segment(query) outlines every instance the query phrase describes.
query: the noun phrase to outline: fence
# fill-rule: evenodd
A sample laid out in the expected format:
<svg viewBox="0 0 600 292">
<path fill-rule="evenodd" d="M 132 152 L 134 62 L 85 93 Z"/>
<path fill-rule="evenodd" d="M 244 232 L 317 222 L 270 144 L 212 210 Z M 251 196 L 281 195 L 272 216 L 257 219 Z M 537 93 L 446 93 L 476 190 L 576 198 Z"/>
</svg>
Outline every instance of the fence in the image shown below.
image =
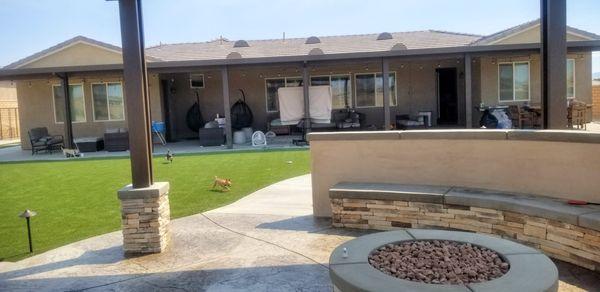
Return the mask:
<svg viewBox="0 0 600 292">
<path fill-rule="evenodd" d="M 593 113 L 593 119 L 596 121 L 600 120 L 600 85 L 595 85 L 592 87 L 593 103 L 593 109 L 592 107 Z"/>
<path fill-rule="evenodd" d="M 20 137 L 18 109 L 18 107 L 12 107 L 8 108 L 0 108 L 0 140 L 9 139 L 16 139 Z"/>
</svg>

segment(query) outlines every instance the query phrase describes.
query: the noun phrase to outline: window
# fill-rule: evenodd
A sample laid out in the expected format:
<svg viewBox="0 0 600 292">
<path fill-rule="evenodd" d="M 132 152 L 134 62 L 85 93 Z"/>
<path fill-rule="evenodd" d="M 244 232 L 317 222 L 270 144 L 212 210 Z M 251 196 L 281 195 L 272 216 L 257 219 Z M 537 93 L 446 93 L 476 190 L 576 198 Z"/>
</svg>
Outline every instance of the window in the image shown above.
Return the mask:
<svg viewBox="0 0 600 292">
<path fill-rule="evenodd" d="M 286 80 L 286 87 L 297 87 L 302 86 L 302 84 L 303 78 L 299 77 L 292 77 L 290 78 L 285 78 Z"/>
<path fill-rule="evenodd" d="M 355 74 L 356 94 L 356 103 L 357 107 L 383 107 L 383 79 L 381 73 L 371 73 L 367 74 Z M 391 107 L 397 105 L 396 94 L 396 83 L 395 72 L 390 72 L 389 77 L 390 103 Z"/>
<path fill-rule="evenodd" d="M 332 105 L 333 109 L 342 109 L 348 107 L 352 107 L 351 89 L 350 76 L 348 75 L 333 75 L 329 76 L 317 76 L 311 77 L 311 86 L 330 86 L 332 98 Z"/>
<path fill-rule="evenodd" d="M 281 78 L 265 79 L 266 88 L 266 92 L 267 112 L 278 112 L 278 89 L 281 87 L 297 87 L 302 86 L 302 77 L 288 77 L 286 78 Z"/>
<path fill-rule="evenodd" d="M 69 85 L 70 106 L 72 122 L 86 122 L 85 104 L 85 100 L 84 96 L 83 85 L 79 84 L 75 85 Z M 54 85 L 53 90 L 54 110 L 56 123 L 64 123 L 64 110 L 65 104 L 64 91 L 62 85 Z"/>
<path fill-rule="evenodd" d="M 190 74 L 190 88 L 195 89 L 204 88 L 204 75 L 202 74 Z"/>
<path fill-rule="evenodd" d="M 499 63 L 499 101 L 526 101 L 530 99 L 529 62 L 515 62 L 511 63 Z"/>
<path fill-rule="evenodd" d="M 316 77 L 311 77 L 311 86 L 330 86 L 330 76 L 314 76 Z"/>
<path fill-rule="evenodd" d="M 575 60 L 573 59 L 567 59 L 567 95 L 566 95 L 568 99 L 574 99 L 575 97 Z"/>
<path fill-rule="evenodd" d="M 96 121 L 113 121 L 124 120 L 124 106 L 122 84 L 120 83 L 100 83 L 96 84 L 92 84 L 92 91 L 94 119 Z"/>
</svg>

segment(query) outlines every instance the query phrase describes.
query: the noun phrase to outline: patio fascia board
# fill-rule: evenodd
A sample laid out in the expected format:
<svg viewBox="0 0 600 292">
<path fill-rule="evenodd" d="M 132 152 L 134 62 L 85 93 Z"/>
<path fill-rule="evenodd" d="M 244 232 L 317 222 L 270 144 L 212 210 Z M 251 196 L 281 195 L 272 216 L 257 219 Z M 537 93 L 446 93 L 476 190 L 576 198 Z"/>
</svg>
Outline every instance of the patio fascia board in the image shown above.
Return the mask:
<svg viewBox="0 0 600 292">
<path fill-rule="evenodd" d="M 122 73 L 123 64 L 107 64 L 103 65 L 70 66 L 58 67 L 36 68 L 6 69 L 0 70 L 0 80 L 7 80 L 40 79 L 56 76 L 57 73 L 100 73 L 104 74 L 109 73 Z"/>
<path fill-rule="evenodd" d="M 155 61 L 147 63 L 148 70 L 152 73 L 195 68 L 217 67 L 225 65 L 263 65 L 285 63 L 296 63 L 326 61 L 337 61 L 363 59 L 392 58 L 448 54 L 480 54 L 517 51 L 539 51 L 540 43 L 524 44 L 485 45 L 477 46 L 465 46 L 404 50 L 370 52 L 345 53 L 318 55 L 307 55 L 230 59 L 198 60 L 174 61 Z M 85 72 L 118 71 L 122 70 L 122 64 L 110 64 L 106 65 L 95 65 L 41 68 L 0 69 L 0 80 L 23 79 L 23 75 L 29 78 L 37 75 L 50 74 L 58 72 Z M 568 42 L 567 46 L 570 51 L 583 51 L 600 50 L 600 40 L 592 41 L 576 41 Z"/>
</svg>

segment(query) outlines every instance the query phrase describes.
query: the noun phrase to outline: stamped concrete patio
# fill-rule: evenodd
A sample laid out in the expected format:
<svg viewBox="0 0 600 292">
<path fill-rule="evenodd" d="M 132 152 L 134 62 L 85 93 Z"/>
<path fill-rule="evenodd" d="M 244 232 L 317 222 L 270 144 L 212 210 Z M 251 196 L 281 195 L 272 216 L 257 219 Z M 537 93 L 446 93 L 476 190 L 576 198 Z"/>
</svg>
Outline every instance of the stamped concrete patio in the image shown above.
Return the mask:
<svg viewBox="0 0 600 292">
<path fill-rule="evenodd" d="M 80 290 L 103 291 L 143 291 L 166 290 L 201 291 L 332 291 L 327 264 L 330 252 L 341 243 L 367 232 L 331 228 L 328 219 L 316 219 L 312 216 L 310 176 L 306 175 L 283 181 L 256 192 L 230 205 L 208 212 L 178 219 L 172 221 L 172 243 L 165 253 L 133 258 L 124 258 L 121 247 L 122 237 L 120 232 L 114 232 L 78 242 L 14 263 L 0 262 L 0 291 L 67 291 Z M 600 275 L 566 263 L 558 262 L 560 277 L 560 291 L 600 291 Z"/>
</svg>

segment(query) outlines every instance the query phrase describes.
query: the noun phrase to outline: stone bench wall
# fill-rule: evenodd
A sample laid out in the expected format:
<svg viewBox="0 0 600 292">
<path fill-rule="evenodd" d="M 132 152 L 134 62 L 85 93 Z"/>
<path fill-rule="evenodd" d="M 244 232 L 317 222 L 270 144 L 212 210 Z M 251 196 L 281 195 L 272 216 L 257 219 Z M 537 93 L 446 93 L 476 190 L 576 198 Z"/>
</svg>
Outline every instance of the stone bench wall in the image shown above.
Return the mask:
<svg viewBox="0 0 600 292">
<path fill-rule="evenodd" d="M 517 241 L 539 249 L 551 257 L 593 270 L 600 271 L 600 232 L 570 224 L 524 214 L 484 208 L 445 204 L 413 202 L 394 200 L 376 200 L 362 199 L 332 198 L 331 203 L 333 226 L 338 227 L 365 229 L 388 230 L 407 228 L 427 228 L 450 229 L 469 231 L 496 236 Z"/>
</svg>

